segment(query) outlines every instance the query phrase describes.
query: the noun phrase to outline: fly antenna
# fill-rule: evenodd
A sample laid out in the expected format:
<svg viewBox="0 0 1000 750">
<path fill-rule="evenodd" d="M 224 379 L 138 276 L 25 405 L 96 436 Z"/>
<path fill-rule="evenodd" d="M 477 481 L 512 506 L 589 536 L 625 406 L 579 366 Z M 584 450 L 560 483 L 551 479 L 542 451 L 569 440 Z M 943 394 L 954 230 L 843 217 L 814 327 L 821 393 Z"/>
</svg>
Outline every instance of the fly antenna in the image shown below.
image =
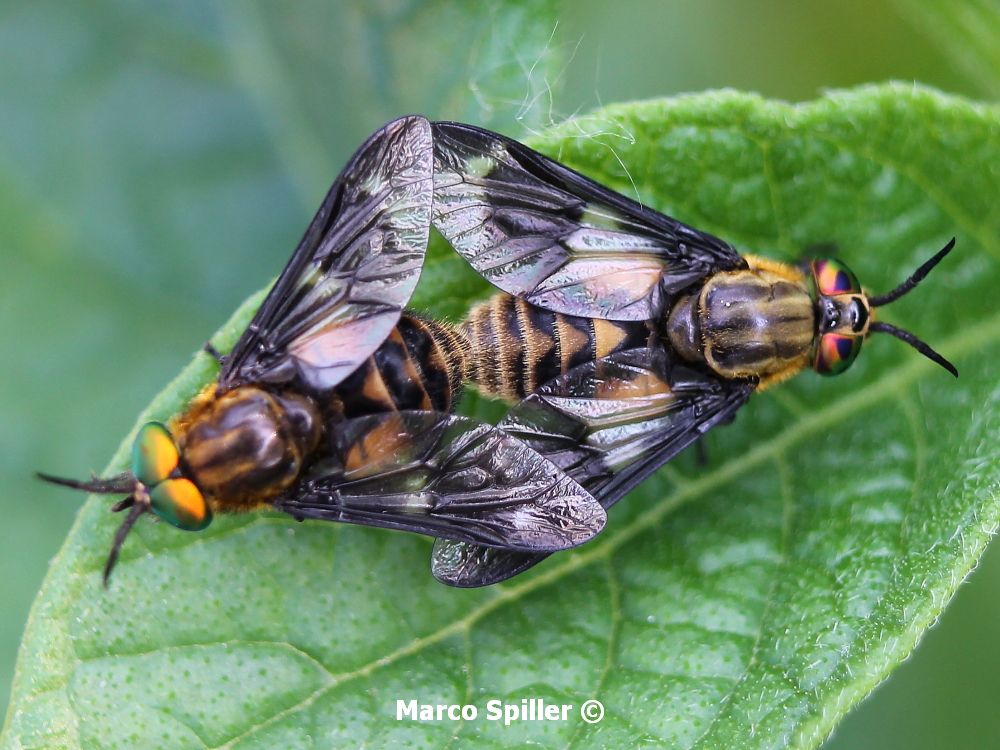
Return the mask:
<svg viewBox="0 0 1000 750">
<path fill-rule="evenodd" d="M 920 283 L 928 274 L 954 247 L 956 240 L 954 236 L 946 245 L 931 258 L 923 264 L 906 280 L 893 290 L 883 295 L 867 298 L 871 307 L 883 306 L 892 302 L 906 294 Z M 917 339 L 909 340 L 903 339 L 928 356 L 927 352 L 922 350 L 913 342 Z M 931 351 L 927 346 L 928 351 Z"/>
<path fill-rule="evenodd" d="M 107 479 L 102 479 L 93 475 L 90 481 L 83 481 L 49 475 L 41 472 L 36 472 L 37 478 L 50 483 L 98 494 L 107 494 L 130 493 L 135 489 L 135 480 L 130 473 L 126 472 Z"/>
<path fill-rule="evenodd" d="M 903 341 L 934 362 L 938 364 L 958 378 L 958 372 L 954 365 L 924 342 L 911 333 L 881 321 L 875 321 L 870 324 L 869 331 L 887 333 Z"/>
<path fill-rule="evenodd" d="M 131 507 L 128 514 L 116 532 L 112 547 L 103 571 L 103 584 L 107 589 L 110 575 L 117 562 L 120 550 L 129 532 L 141 515 L 148 511 L 149 507 L 148 503 L 134 502 L 130 505 L 124 505 L 124 501 L 115 506 L 112 510 L 122 510 L 126 507 Z"/>
<path fill-rule="evenodd" d="M 142 487 L 131 473 L 125 472 L 110 478 L 104 479 L 94 476 L 88 481 L 83 481 L 60 477 L 39 472 L 35 475 L 44 481 L 92 493 L 111 494 L 130 493 L 127 497 L 111 506 L 111 511 L 117 513 L 128 509 L 129 512 L 115 534 L 113 544 L 103 571 L 103 583 L 107 588 L 110 575 L 117 562 L 120 550 L 129 532 L 140 516 L 147 512 L 150 508 L 148 497 Z M 135 498 L 138 491 L 140 499 Z"/>
</svg>

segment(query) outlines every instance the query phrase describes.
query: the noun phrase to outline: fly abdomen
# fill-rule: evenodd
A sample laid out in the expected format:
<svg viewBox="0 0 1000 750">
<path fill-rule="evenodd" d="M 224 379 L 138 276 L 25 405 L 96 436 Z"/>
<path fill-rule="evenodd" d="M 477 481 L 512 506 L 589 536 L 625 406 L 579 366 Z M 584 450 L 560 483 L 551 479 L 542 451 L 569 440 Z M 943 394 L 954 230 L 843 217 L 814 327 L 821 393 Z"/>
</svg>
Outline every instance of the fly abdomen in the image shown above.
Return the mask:
<svg viewBox="0 0 1000 750">
<path fill-rule="evenodd" d="M 452 326 L 408 313 L 402 316 L 396 327 L 377 351 L 334 390 L 345 418 L 396 410 L 427 410 L 450 411 L 459 395 L 466 367 L 466 341 Z"/>
<path fill-rule="evenodd" d="M 581 364 L 598 359 L 614 352 L 646 345 L 651 329 L 648 323 L 615 321 L 569 316 L 542 309 L 513 296 L 501 293 L 474 307 L 460 330 L 468 340 L 471 353 L 468 376 L 482 393 L 509 401 L 519 400 L 559 375 Z"/>
<path fill-rule="evenodd" d="M 517 301 L 509 295 L 499 294 L 472 308 L 461 330 L 469 343 L 471 355 L 468 377 L 483 393 L 509 399 L 523 389 L 525 377 L 525 336 L 516 311 Z M 539 338 L 537 345 L 544 348 L 545 342 Z"/>
<path fill-rule="evenodd" d="M 421 375 L 423 386 L 431 401 L 432 408 L 439 411 L 450 411 L 458 400 L 466 374 L 468 357 L 468 343 L 455 325 L 422 317 L 411 313 L 405 313 L 397 326 L 408 353 Z"/>
</svg>

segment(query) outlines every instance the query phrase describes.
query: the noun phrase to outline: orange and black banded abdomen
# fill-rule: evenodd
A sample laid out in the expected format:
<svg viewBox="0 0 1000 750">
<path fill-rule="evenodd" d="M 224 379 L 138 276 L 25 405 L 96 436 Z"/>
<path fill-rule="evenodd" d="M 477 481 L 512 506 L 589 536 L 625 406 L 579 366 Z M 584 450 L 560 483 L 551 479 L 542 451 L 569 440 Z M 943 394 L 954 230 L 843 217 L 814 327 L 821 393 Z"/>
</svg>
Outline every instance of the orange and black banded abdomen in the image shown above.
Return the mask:
<svg viewBox="0 0 1000 750">
<path fill-rule="evenodd" d="M 378 350 L 336 388 L 335 395 L 340 403 L 343 416 L 347 418 L 381 412 L 412 409 L 450 411 L 460 393 L 466 366 L 466 341 L 452 326 L 407 313 L 402 316 L 396 327 Z"/>
<path fill-rule="evenodd" d="M 485 394 L 511 401 L 519 400 L 554 378 L 580 365 L 619 351 L 645 346 L 652 331 L 646 322 L 614 321 L 571 316 L 544 310 L 508 294 L 499 294 L 473 308 L 461 329 L 470 344 L 469 379 Z"/>
</svg>

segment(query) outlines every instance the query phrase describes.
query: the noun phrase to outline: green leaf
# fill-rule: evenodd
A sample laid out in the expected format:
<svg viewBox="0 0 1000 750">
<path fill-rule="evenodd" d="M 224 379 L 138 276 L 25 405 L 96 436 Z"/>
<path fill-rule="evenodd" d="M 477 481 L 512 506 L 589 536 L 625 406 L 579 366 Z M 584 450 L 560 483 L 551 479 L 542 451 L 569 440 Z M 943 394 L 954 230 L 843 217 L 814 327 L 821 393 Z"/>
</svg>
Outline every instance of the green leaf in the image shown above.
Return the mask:
<svg viewBox="0 0 1000 750">
<path fill-rule="evenodd" d="M 1000 97 L 1000 7 L 992 0 L 894 0 L 901 12 L 910 17 L 949 58 L 958 69 L 962 71 L 988 95 L 994 98 Z"/>
<path fill-rule="evenodd" d="M 889 85 L 836 93 L 796 107 L 730 91 L 616 106 L 557 128 L 535 144 L 611 186 L 755 252 L 788 261 L 812 243 L 832 242 L 870 290 L 887 291 L 954 234 L 959 248 L 917 291 L 883 312 L 888 320 L 915 331 L 958 364 L 958 382 L 890 337 L 873 337 L 850 372 L 836 379 L 803 376 L 752 399 L 733 425 L 711 434 L 707 468 L 683 455 L 613 510 L 607 530 L 596 541 L 492 590 L 456 591 L 435 584 L 426 569 L 430 544 L 421 538 L 366 528 L 292 522 L 275 514 L 225 518 L 198 535 L 143 521 L 129 539 L 109 591 L 101 590 L 99 573 L 115 524 L 104 499 L 88 500 L 38 596 L 23 641 L 2 747 L 289 748 L 450 744 L 519 745 L 730 747 L 816 747 L 846 712 L 908 654 L 977 560 L 998 523 L 999 390 L 996 381 L 1000 318 L 992 301 L 1000 278 L 1000 171 L 1000 110 L 910 86 Z M 396 699 L 473 704 L 533 697 L 577 706 L 595 696 L 607 707 L 603 722 L 589 726 L 572 713 L 567 723 L 396 722 Z M 209 358 L 199 355 L 137 420 L 169 417 L 213 375 Z M 435 307 L 450 259 L 436 249 L 415 304 Z M 214 341 L 229 346 L 251 315 L 259 294 L 238 311 Z M 125 465 L 127 439 L 110 466 Z"/>
</svg>

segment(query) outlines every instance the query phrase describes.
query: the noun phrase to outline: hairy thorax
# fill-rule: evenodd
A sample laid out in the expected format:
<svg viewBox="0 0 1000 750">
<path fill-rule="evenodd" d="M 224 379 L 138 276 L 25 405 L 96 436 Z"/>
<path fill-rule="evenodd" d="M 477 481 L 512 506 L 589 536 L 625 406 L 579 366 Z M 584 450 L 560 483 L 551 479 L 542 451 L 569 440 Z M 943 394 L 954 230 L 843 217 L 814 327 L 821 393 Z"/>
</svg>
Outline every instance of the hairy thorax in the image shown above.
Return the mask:
<svg viewBox="0 0 1000 750">
<path fill-rule="evenodd" d="M 680 299 L 672 309 L 667 320 L 666 335 L 672 347 L 683 359 L 704 364 L 721 376 L 727 378 L 759 377 L 763 385 L 790 376 L 807 364 L 815 335 L 815 315 L 813 302 L 805 282 L 798 273 L 786 266 L 777 269 L 750 265 L 751 269 L 720 273 L 713 276 L 697 291 Z"/>
<path fill-rule="evenodd" d="M 220 510 L 243 510 L 261 505 L 293 485 L 320 440 L 322 422 L 316 406 L 309 398 L 293 393 L 273 393 L 257 387 L 242 386 L 217 396 L 207 389 L 177 422 L 174 429 L 188 471 L 196 483 Z"/>
</svg>

